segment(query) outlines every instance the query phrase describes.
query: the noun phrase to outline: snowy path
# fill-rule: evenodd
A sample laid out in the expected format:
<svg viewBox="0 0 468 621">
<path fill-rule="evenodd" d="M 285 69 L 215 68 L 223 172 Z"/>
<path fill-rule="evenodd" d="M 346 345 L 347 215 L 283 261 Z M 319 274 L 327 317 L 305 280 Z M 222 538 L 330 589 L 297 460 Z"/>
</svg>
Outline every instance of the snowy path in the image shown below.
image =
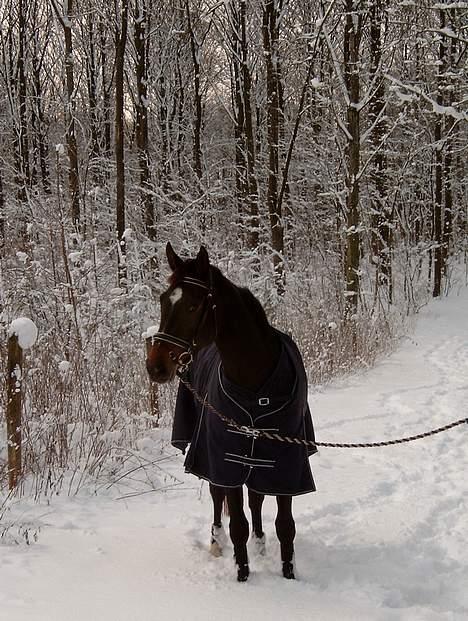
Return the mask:
<svg viewBox="0 0 468 621">
<path fill-rule="evenodd" d="M 266 558 L 251 558 L 252 577 L 247 584 L 236 584 L 230 553 L 220 559 L 211 558 L 206 551 L 210 520 L 210 503 L 207 487 L 187 476 L 184 487 L 118 502 L 109 497 L 58 498 L 50 507 L 24 505 L 23 512 L 42 524 L 38 542 L 30 546 L 0 546 L 0 617 L 12 621 L 45 621 L 262 620 L 422 620 L 460 620 L 468 618 L 468 479 L 468 429 L 462 426 L 443 434 L 407 445 L 379 449 L 355 450 L 324 449 L 311 460 L 319 492 L 295 499 L 297 582 L 284 581 L 279 572 L 279 551 L 274 535 L 274 501 L 264 503 L 268 550 Z M 468 415 L 468 289 L 463 289 L 444 300 L 434 302 L 420 314 L 414 335 L 403 343 L 399 350 L 370 370 L 334 384 L 310 396 L 318 439 L 325 441 L 373 441 L 417 433 Z M 183 477 L 179 458 L 169 465 L 173 474 Z"/>
</svg>

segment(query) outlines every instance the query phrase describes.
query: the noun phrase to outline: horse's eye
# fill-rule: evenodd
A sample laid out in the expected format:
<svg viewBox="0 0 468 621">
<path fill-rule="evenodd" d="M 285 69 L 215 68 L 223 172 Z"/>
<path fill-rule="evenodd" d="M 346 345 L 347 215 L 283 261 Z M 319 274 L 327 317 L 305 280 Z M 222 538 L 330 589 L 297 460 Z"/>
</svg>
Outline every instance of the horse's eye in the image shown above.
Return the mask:
<svg viewBox="0 0 468 621">
<path fill-rule="evenodd" d="M 193 305 L 189 307 L 189 312 L 195 312 L 195 311 L 197 308 L 197 306 L 195 305 Z"/>
</svg>

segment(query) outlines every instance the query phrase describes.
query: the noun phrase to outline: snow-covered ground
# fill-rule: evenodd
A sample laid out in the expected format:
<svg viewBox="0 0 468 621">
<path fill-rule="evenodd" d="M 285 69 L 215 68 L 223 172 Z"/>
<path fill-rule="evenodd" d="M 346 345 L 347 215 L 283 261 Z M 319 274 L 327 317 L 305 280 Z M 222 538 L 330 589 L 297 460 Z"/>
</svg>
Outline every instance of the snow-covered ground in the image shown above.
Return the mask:
<svg viewBox="0 0 468 621">
<path fill-rule="evenodd" d="M 468 479 L 468 428 L 461 426 L 435 437 L 396 447 L 356 450 L 323 449 L 311 460 L 319 492 L 295 499 L 297 581 L 286 581 L 280 576 L 279 551 L 274 532 L 274 500 L 265 502 L 266 557 L 251 558 L 252 576 L 247 584 L 237 584 L 230 552 L 218 559 L 208 556 L 207 545 L 212 510 L 207 486 L 183 474 L 179 456 L 159 464 L 184 482 L 166 490 L 118 500 L 127 490 L 123 480 L 97 496 L 84 491 L 75 498 L 58 497 L 48 506 L 22 501 L 13 507 L 19 523 L 32 523 L 31 534 L 40 525 L 37 543 L 0 546 L 0 617 L 12 621 L 92 621 L 282 620 L 455 620 L 468 619 Z M 420 313 L 414 334 L 393 354 L 371 369 L 310 393 L 318 440 L 352 442 L 390 439 L 424 431 L 468 415 L 468 289 L 454 290 L 448 299 L 434 301 Z"/>
</svg>

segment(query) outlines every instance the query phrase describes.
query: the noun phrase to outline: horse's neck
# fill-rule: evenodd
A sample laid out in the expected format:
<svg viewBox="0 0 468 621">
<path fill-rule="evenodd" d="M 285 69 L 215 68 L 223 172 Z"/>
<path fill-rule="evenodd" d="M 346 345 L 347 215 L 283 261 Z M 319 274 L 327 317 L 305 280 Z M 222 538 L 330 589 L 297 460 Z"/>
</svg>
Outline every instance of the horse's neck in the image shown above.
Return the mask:
<svg viewBox="0 0 468 621">
<path fill-rule="evenodd" d="M 224 372 L 231 381 L 239 386 L 253 390 L 261 386 L 270 375 L 277 363 L 280 352 L 280 345 L 278 337 L 267 323 L 260 325 L 254 311 L 246 303 L 238 289 L 229 281 L 223 277 L 223 281 L 217 289 L 216 304 L 216 315 L 217 329 L 216 344 L 220 353 Z"/>
</svg>

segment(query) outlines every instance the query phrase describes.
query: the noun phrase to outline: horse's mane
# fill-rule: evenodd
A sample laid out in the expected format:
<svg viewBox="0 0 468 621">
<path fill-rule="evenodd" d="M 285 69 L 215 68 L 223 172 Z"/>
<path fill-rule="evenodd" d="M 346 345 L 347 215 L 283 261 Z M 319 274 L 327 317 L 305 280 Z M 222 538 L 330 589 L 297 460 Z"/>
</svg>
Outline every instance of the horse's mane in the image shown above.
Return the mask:
<svg viewBox="0 0 468 621">
<path fill-rule="evenodd" d="M 232 286 L 236 290 L 245 306 L 254 319 L 259 328 L 263 329 L 270 325 L 267 316 L 263 307 L 259 300 L 255 296 L 247 287 L 238 286 L 222 274 L 218 268 L 211 266 L 211 269 Z"/>
<path fill-rule="evenodd" d="M 242 287 L 237 287 L 238 290 L 244 302 L 248 309 L 254 316 L 256 321 L 259 325 L 261 327 L 269 326 L 269 322 L 267 316 L 263 307 L 260 302 L 255 296 L 248 288 Z"/>
<path fill-rule="evenodd" d="M 260 302 L 248 288 L 239 286 L 234 283 L 223 274 L 220 269 L 210 264 L 210 272 L 214 283 L 222 281 L 227 283 L 235 289 L 248 310 L 253 316 L 255 321 L 260 328 L 264 328 L 270 325 L 264 309 Z M 197 265 L 195 259 L 188 259 L 177 269 L 170 275 L 168 280 L 170 285 L 174 286 L 186 276 L 196 277 L 200 277 L 197 273 L 196 269 Z"/>
</svg>

